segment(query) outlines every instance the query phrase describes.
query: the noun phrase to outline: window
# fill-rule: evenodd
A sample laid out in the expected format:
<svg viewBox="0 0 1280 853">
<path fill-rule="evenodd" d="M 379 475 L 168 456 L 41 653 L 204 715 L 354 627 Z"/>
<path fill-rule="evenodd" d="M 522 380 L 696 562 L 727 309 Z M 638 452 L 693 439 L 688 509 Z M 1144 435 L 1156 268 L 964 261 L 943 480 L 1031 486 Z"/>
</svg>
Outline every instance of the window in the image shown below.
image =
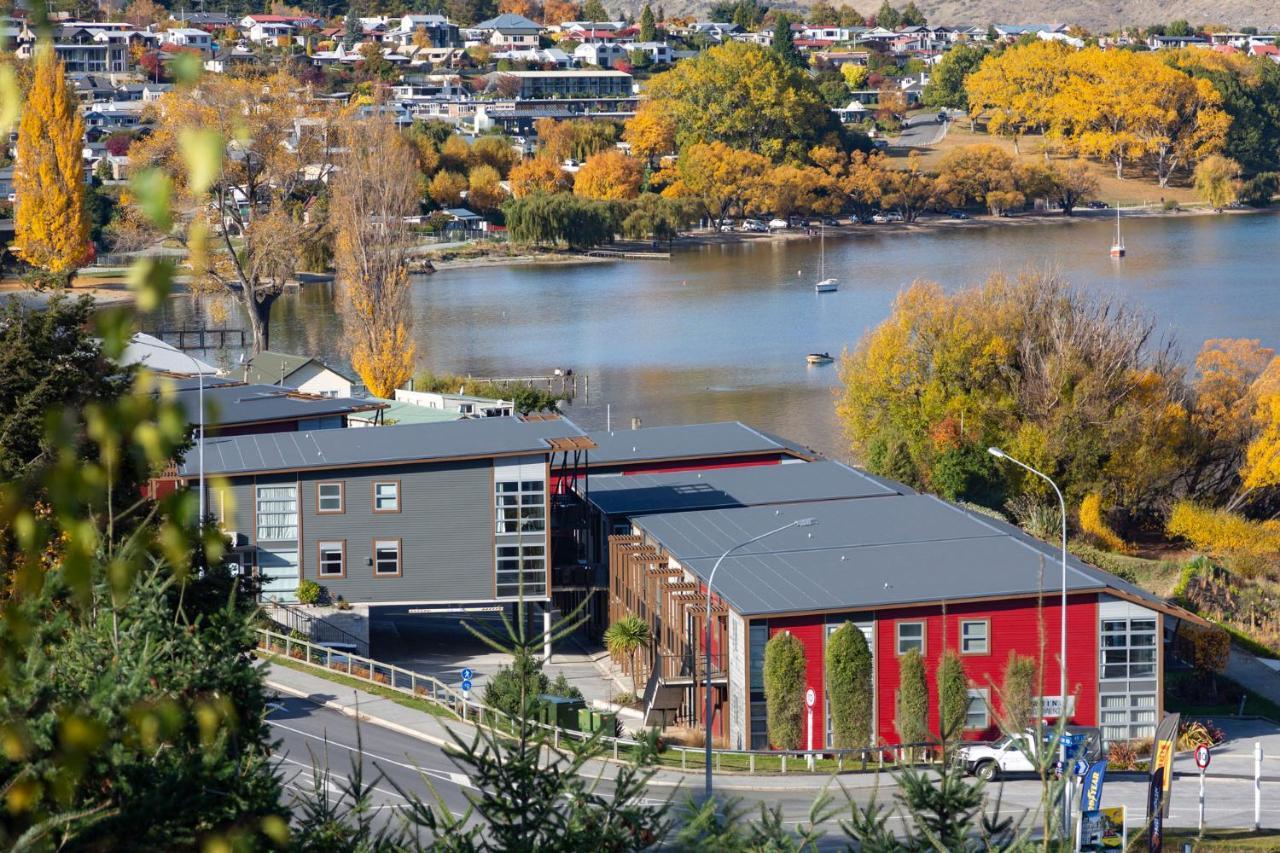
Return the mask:
<svg viewBox="0 0 1280 853">
<path fill-rule="evenodd" d="M 256 523 L 258 540 L 276 542 L 297 540 L 297 496 L 296 485 L 287 486 L 258 486 L 256 492 Z"/>
<path fill-rule="evenodd" d="M 899 622 L 896 626 L 896 653 L 900 656 L 905 654 L 913 648 L 923 654 L 925 650 L 924 622 Z"/>
<path fill-rule="evenodd" d="M 317 483 L 317 513 L 323 514 L 330 513 L 341 513 L 345 512 L 344 486 L 342 482 Z"/>
<path fill-rule="evenodd" d="M 768 749 L 767 708 L 764 692 L 764 650 L 769 638 L 767 621 L 754 621 L 749 623 L 748 638 L 750 721 L 751 749 Z"/>
<path fill-rule="evenodd" d="M 961 622 L 961 654 L 989 654 L 989 638 L 990 626 L 988 620 L 967 620 Z"/>
<path fill-rule="evenodd" d="M 400 486 L 399 481 L 390 481 L 386 482 L 374 482 L 373 487 L 373 512 L 400 512 L 400 506 L 399 498 Z"/>
<path fill-rule="evenodd" d="M 1136 679 L 1154 678 L 1156 674 L 1157 653 L 1155 637 L 1155 619 L 1139 619 L 1127 620 L 1103 620 L 1101 631 L 1101 678 L 1105 680 Z"/>
<path fill-rule="evenodd" d="M 374 576 L 401 576 L 401 543 L 399 539 L 391 540 L 375 540 L 374 545 Z"/>
<path fill-rule="evenodd" d="M 968 689 L 968 701 L 964 726 L 965 730 L 985 730 L 990 726 L 989 709 L 989 690 L 985 689 Z"/>
<path fill-rule="evenodd" d="M 495 505 L 495 592 L 499 598 L 544 597 L 548 595 L 545 460 L 529 459 L 495 467 L 494 497 Z M 622 594 L 630 606 L 632 590 L 623 588 Z"/>
<path fill-rule="evenodd" d="M 496 551 L 496 593 L 498 597 L 546 596 L 545 546 L 540 538 L 536 544 L 515 542 L 498 544 Z"/>
<path fill-rule="evenodd" d="M 495 483 L 496 512 L 496 534 L 540 533 L 545 531 L 545 487 L 541 480 L 526 480 L 522 481 L 507 481 Z"/>
<path fill-rule="evenodd" d="M 318 543 L 318 575 L 323 578 L 338 578 L 345 577 L 345 541 L 340 540 L 336 541 L 323 541 Z"/>
</svg>

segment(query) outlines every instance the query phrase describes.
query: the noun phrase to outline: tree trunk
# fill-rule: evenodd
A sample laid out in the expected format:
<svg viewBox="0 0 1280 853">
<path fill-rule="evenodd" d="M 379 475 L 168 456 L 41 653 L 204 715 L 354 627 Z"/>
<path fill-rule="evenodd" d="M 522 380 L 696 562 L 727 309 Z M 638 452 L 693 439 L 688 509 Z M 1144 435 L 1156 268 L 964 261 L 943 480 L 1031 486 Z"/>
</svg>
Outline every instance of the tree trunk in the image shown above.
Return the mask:
<svg viewBox="0 0 1280 853">
<path fill-rule="evenodd" d="M 240 292 L 241 300 L 248 316 L 252 338 L 252 351 L 254 355 L 270 349 L 270 310 L 280 294 L 276 292 L 255 293 L 251 288 L 242 288 Z"/>
</svg>

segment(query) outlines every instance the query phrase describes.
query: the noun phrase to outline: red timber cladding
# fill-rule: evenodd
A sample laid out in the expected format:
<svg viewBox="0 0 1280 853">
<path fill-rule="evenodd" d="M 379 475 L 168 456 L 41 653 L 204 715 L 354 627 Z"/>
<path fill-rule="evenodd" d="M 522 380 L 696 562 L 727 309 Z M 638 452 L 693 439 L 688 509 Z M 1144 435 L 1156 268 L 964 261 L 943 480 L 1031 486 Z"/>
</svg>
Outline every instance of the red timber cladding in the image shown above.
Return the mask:
<svg viewBox="0 0 1280 853">
<path fill-rule="evenodd" d="M 295 419 L 265 423 L 249 423 L 217 428 L 209 427 L 206 434 L 211 437 L 215 436 L 228 437 L 255 434 L 264 434 L 299 431 L 299 421 Z"/>
<path fill-rule="evenodd" d="M 781 464 L 782 454 L 759 455 L 750 455 L 728 456 L 686 460 L 657 461 L 640 463 L 633 465 L 620 465 L 613 469 L 625 475 L 664 473 L 771 465 Z M 592 471 L 592 473 L 605 473 L 605 471 Z"/>
<path fill-rule="evenodd" d="M 822 615 L 768 618 L 768 631 L 770 639 L 782 632 L 789 632 L 800 640 L 804 646 L 806 666 L 806 688 L 813 688 L 819 698 L 813 710 L 814 743 L 815 749 L 825 746 L 826 723 L 824 718 L 825 702 L 822 698 L 824 694 L 824 641 L 825 619 Z M 806 721 L 802 720 L 801 749 L 805 748 L 807 735 Z"/>
<path fill-rule="evenodd" d="M 894 726 L 895 700 L 899 677 L 896 650 L 896 624 L 901 621 L 924 621 L 926 625 L 925 662 L 930 698 L 929 730 L 939 731 L 936 672 L 944 647 L 958 651 L 961 620 L 989 619 L 990 655 L 961 655 L 972 688 L 990 690 L 992 702 L 999 711 L 999 700 L 992 685 L 999 687 L 1005 665 L 1012 650 L 1023 656 L 1039 657 L 1039 621 L 1035 598 L 947 605 L 945 623 L 940 605 L 878 612 L 876 626 L 877 707 L 878 737 L 891 744 L 900 741 Z M 1068 606 L 1068 686 L 1076 694 L 1076 712 L 1072 721 L 1081 725 L 1097 725 L 1098 629 L 1096 593 L 1069 597 Z M 1045 654 L 1042 695 L 1057 696 L 1061 679 L 1057 663 L 1061 622 L 1058 596 L 1047 596 L 1044 609 Z M 990 739 L 999 733 L 994 725 L 985 731 L 965 732 L 966 739 Z"/>
</svg>

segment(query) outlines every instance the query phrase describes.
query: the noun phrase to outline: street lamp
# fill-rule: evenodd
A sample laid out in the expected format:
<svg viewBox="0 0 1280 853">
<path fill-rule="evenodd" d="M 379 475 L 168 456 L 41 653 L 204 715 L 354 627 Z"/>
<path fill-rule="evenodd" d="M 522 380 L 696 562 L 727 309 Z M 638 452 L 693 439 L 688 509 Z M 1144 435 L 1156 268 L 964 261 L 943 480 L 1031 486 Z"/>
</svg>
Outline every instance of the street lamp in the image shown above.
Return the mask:
<svg viewBox="0 0 1280 853">
<path fill-rule="evenodd" d="M 993 446 L 988 448 L 988 452 L 994 457 L 1008 461 L 1045 480 L 1053 489 L 1059 500 L 1061 516 L 1061 557 L 1060 658 L 1060 719 L 1068 720 L 1067 630 L 1067 518 L 1066 505 L 1061 490 L 1049 476 Z M 1060 740 L 1059 755 L 1063 774 L 1069 778 L 1070 769 L 1067 764 L 1066 745 Z M 1069 815 L 1070 803 L 1069 793 L 1064 799 L 1064 815 Z M 1069 833 L 1068 821 L 1064 817 L 1064 833 Z M 1043 711 L 1043 700 L 1040 709 Z"/>
<path fill-rule="evenodd" d="M 712 668 L 711 645 L 711 603 L 712 585 L 716 572 L 726 557 L 736 550 L 791 528 L 814 526 L 818 521 L 811 517 L 799 519 L 736 544 L 724 551 L 716 561 L 707 580 L 706 602 L 705 657 L 706 672 L 705 677 L 705 799 L 710 801 L 712 794 L 712 703 L 711 682 Z"/>
<path fill-rule="evenodd" d="M 198 459 L 198 481 L 199 485 L 197 531 L 198 539 L 202 534 L 202 529 L 206 508 L 206 494 L 204 468 L 205 413 L 204 400 L 204 365 L 188 353 L 183 352 L 196 370 L 198 381 L 198 402 L 199 416 L 198 420 L 199 434 L 197 443 Z M 201 569 L 204 569 L 204 551 L 202 541 L 199 547 Z"/>
</svg>

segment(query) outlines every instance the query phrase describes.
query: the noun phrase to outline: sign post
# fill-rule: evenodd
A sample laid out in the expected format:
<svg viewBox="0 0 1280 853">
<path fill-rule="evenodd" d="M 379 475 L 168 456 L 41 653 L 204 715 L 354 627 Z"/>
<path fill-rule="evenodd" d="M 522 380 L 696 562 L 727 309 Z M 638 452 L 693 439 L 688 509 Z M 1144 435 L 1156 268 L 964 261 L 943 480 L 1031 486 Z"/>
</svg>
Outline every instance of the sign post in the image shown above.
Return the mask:
<svg viewBox="0 0 1280 853">
<path fill-rule="evenodd" d="M 472 681 L 474 674 L 470 668 L 464 668 L 461 672 L 461 686 L 464 701 L 468 701 L 470 692 L 474 683 Z"/>
<path fill-rule="evenodd" d="M 1263 754 L 1263 750 L 1260 742 L 1255 742 L 1254 749 L 1254 828 L 1255 832 L 1260 830 L 1261 818 L 1261 778 Z"/>
<path fill-rule="evenodd" d="M 1205 774 L 1210 762 L 1210 751 L 1208 746 L 1202 744 L 1194 751 L 1195 762 L 1200 771 L 1199 778 L 1198 823 L 1198 835 L 1203 836 L 1205 825 Z"/>
<path fill-rule="evenodd" d="M 806 762 L 807 766 L 810 770 L 814 770 L 815 764 L 813 753 L 814 745 L 813 716 L 813 710 L 816 703 L 816 691 L 810 686 L 806 691 L 805 696 L 805 700 L 807 711 L 807 751 Z"/>
</svg>

